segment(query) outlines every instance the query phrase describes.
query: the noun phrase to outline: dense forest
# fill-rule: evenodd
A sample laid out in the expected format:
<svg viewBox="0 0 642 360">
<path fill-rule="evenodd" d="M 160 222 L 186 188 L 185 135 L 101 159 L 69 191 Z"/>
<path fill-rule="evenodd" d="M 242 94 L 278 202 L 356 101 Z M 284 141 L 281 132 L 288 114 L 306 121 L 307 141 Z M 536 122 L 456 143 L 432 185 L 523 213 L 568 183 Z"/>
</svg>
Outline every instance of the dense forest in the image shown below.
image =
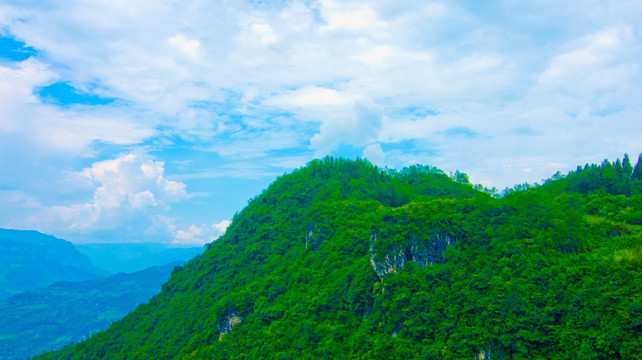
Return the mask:
<svg viewBox="0 0 642 360">
<path fill-rule="evenodd" d="M 523 185 L 499 195 L 471 185 L 466 175 L 458 172 L 450 176 L 431 166 L 414 166 L 398 171 L 377 168 L 366 161 L 327 158 L 280 177 L 235 216 L 225 235 L 209 245 L 204 253 L 173 272 L 160 294 L 102 332 L 81 343 L 41 356 L 37 359 L 307 359 L 320 358 L 373 359 L 642 359 L 642 163 L 633 167 L 628 155 L 624 160 L 580 167 L 567 175 L 557 174 L 539 186 Z"/>
</svg>

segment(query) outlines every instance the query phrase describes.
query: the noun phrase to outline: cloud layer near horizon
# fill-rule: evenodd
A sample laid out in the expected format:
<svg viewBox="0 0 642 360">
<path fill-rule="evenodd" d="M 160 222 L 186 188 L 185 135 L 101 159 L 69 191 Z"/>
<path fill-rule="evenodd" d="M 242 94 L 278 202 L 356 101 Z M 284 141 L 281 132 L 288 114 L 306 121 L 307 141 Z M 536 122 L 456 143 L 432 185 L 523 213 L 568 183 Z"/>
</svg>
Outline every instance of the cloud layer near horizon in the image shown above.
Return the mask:
<svg viewBox="0 0 642 360">
<path fill-rule="evenodd" d="M 378 165 L 398 168 L 418 163 L 467 172 L 473 182 L 500 187 L 539 180 L 582 164 L 642 151 L 641 46 L 642 5 L 637 1 L 540 2 L 410 1 L 312 1 L 242 2 L 197 1 L 173 2 L 72 1 L 5 2 L 0 7 L 0 35 L 14 45 L 0 59 L 0 165 L 2 204 L 17 210 L 0 212 L 0 226 L 32 227 L 65 235 L 127 230 L 136 236 L 179 242 L 210 242 L 236 210 L 221 187 L 244 200 L 255 195 L 253 187 L 230 186 L 223 179 L 244 179 L 265 186 L 274 176 L 325 155 L 366 157 Z M 77 187 L 77 174 L 90 174 L 109 163 L 119 169 L 121 188 L 98 176 Z M 44 96 L 43 89 L 62 83 L 72 94 Z M 144 163 L 161 172 L 158 178 L 145 178 Z M 180 195 L 163 188 L 158 179 L 181 188 Z M 121 167 L 133 155 L 132 168 Z M 9 56 L 23 51 L 27 56 Z"/>
</svg>

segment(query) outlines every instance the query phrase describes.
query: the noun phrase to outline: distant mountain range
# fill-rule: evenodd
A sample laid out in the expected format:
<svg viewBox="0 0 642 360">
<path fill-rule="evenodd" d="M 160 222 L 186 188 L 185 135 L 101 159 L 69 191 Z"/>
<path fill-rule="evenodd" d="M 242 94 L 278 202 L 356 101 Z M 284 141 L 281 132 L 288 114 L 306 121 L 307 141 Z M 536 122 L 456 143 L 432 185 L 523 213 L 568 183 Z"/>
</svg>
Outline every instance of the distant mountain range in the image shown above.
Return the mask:
<svg viewBox="0 0 642 360">
<path fill-rule="evenodd" d="M 100 269 L 93 264 L 88 257 L 80 253 L 70 242 L 34 231 L 27 231 L 0 229 L 0 287 L 0 299 L 28 290 L 46 286 L 57 281 L 81 281 L 98 278 L 107 275 L 106 271 Z"/>
<path fill-rule="evenodd" d="M 80 282 L 58 282 L 43 288 L 24 292 L 0 301 L 0 359 L 5 360 L 25 359 L 38 354 L 43 351 L 57 349 L 65 345 L 81 341 L 87 338 L 92 334 L 105 329 L 112 323 L 120 319 L 159 292 L 162 284 L 167 280 L 173 268 L 183 263 L 177 262 L 167 265 L 154 267 L 131 274 L 122 273 L 104 278 Z"/>
<path fill-rule="evenodd" d="M 185 261 L 190 259 L 204 251 L 204 247 L 170 247 L 170 245 L 157 243 L 90 243 L 86 244 L 74 244 L 79 252 L 87 256 L 91 262 L 100 268 L 113 273 L 125 272 L 129 273 L 142 270 L 149 267 L 171 263 L 177 261 Z"/>
<path fill-rule="evenodd" d="M 92 334 L 102 330 L 157 294 L 173 268 L 192 258 L 202 251 L 203 247 L 183 248 L 173 248 L 163 244 L 90 244 L 76 245 L 64 240 L 34 231 L 0 229 L 0 316 L 0 360 L 26 359 L 43 351 L 57 349 L 65 345 L 83 340 Z"/>
</svg>

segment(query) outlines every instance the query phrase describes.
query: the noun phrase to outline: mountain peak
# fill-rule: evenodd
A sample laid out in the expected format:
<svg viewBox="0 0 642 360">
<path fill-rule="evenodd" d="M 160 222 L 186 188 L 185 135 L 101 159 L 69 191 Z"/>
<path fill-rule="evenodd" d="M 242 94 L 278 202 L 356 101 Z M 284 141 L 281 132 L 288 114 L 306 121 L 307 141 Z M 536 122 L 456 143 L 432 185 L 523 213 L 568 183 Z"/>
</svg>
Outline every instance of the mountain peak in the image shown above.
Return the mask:
<svg viewBox="0 0 642 360">
<path fill-rule="evenodd" d="M 574 193 L 552 185 L 513 193 L 499 200 L 475 189 L 465 181 L 459 182 L 431 167 L 417 167 L 398 172 L 381 170 L 364 161 L 325 158 L 279 178 L 235 216 L 225 235 L 209 245 L 204 253 L 175 271 L 158 296 L 90 340 L 52 354 L 43 355 L 41 359 L 96 359 L 108 355 L 114 359 L 151 358 L 193 359 L 288 358 L 472 358 L 480 355 L 501 358 L 584 358 L 591 354 L 606 358 L 639 358 L 640 339 L 634 335 L 642 305 L 639 300 L 641 272 L 628 254 L 641 253 L 642 231 L 628 216 L 640 198 L 639 192 L 621 200 L 618 195 Z M 607 205 L 609 212 L 594 211 Z M 593 321 L 599 308 L 600 322 Z"/>
</svg>

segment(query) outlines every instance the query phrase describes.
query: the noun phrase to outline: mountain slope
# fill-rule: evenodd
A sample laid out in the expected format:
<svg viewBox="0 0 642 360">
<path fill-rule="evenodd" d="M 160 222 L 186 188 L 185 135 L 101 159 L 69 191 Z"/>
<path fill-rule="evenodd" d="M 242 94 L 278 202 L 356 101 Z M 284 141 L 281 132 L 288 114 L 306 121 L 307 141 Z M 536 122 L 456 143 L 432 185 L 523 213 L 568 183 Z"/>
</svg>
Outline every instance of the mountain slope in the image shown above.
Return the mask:
<svg viewBox="0 0 642 360">
<path fill-rule="evenodd" d="M 47 287 L 17 294 L 0 302 L 0 359 L 24 359 L 47 350 L 57 349 L 65 345 L 83 340 L 96 332 L 101 331 L 133 310 L 140 304 L 147 301 L 159 292 L 162 284 L 166 281 L 173 268 L 182 263 L 174 263 L 169 265 L 154 267 L 130 274 L 123 273 L 100 279 L 81 282 L 58 282 Z"/>
<path fill-rule="evenodd" d="M 619 195 L 557 191 L 553 185 L 511 194 L 500 200 L 474 190 L 464 179 L 458 183 L 432 167 L 413 167 L 398 173 L 380 170 L 363 161 L 324 159 L 280 178 L 236 216 L 224 236 L 210 245 L 205 253 L 174 272 L 160 294 L 105 331 L 80 344 L 38 359 L 244 359 L 347 358 L 364 359 L 413 358 L 444 359 L 477 358 L 614 358 L 640 358 L 642 322 L 642 262 L 642 227 L 619 214 L 632 212 L 641 194 Z M 609 212 L 593 211 L 608 206 Z"/>
<path fill-rule="evenodd" d="M 34 231 L 27 231 L 0 229 L 0 264 L 4 265 L 0 269 L 0 299 L 27 290 L 45 286 L 57 281 L 81 281 L 95 278 L 105 275 L 103 271 L 94 266 L 88 258 L 78 252 L 70 242 Z"/>
</svg>

